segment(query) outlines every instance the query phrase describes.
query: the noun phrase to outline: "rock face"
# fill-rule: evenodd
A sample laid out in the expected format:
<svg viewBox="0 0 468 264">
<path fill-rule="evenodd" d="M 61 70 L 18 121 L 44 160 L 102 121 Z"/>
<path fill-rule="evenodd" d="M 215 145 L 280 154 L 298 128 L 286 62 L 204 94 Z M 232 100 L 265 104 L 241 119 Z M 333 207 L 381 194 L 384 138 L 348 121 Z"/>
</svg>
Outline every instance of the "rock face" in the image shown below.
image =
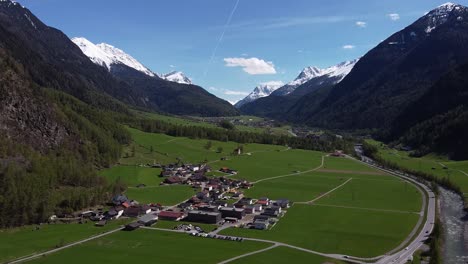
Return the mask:
<svg viewBox="0 0 468 264">
<path fill-rule="evenodd" d="M 55 148 L 62 144 L 69 135 L 65 126 L 61 123 L 54 110 L 54 106 L 49 103 L 34 91 L 31 84 L 22 76 L 4 65 L 0 65 L 0 133 L 16 142 L 20 142 L 42 152 Z"/>
</svg>

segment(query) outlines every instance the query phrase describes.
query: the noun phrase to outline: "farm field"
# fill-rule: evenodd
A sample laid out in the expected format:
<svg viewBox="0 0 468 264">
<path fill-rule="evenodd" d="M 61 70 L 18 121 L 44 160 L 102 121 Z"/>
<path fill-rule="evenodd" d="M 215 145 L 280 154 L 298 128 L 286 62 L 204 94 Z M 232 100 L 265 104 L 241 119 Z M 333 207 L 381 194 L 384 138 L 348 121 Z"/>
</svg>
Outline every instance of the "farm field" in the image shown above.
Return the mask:
<svg viewBox="0 0 468 264">
<path fill-rule="evenodd" d="M 136 231 L 128 232 L 122 231 L 55 253 L 48 256 L 36 259 L 31 263 L 124 263 L 149 262 L 181 264 L 187 263 L 188 256 L 191 263 L 217 263 L 226 259 L 249 252 L 258 250 L 270 246 L 268 243 L 245 241 L 241 243 L 237 242 L 202 238 L 171 232 L 141 229 Z"/>
<path fill-rule="evenodd" d="M 136 200 L 141 203 L 147 204 L 152 203 L 158 203 L 165 206 L 175 205 L 186 200 L 195 194 L 195 190 L 189 186 L 185 185 L 176 185 L 172 186 L 168 185 L 164 185 L 162 186 L 151 187 L 135 188 L 128 188 L 125 193 L 128 198 Z"/>
<path fill-rule="evenodd" d="M 293 202 L 303 201 L 309 201 L 321 194 L 343 183 L 349 177 L 323 177 L 317 173 L 310 173 L 306 174 L 301 174 L 288 177 L 279 178 L 257 183 L 252 189 L 245 190 L 244 194 L 248 197 L 256 198 L 265 197 L 272 199 L 279 199 L 286 198 Z"/>
<path fill-rule="evenodd" d="M 135 186 L 139 184 L 144 184 L 147 186 L 158 186 L 163 179 L 164 178 L 157 177 L 160 173 L 162 169 L 134 166 L 115 166 L 111 168 L 105 170 L 101 170 L 99 174 L 104 177 L 110 182 L 114 182 L 119 179 L 129 186 Z"/>
<path fill-rule="evenodd" d="M 41 225 L 39 230 L 35 230 L 35 226 L 27 226 L 5 230 L 0 230 L 0 262 L 3 262 L 17 258 L 55 248 L 57 246 L 63 245 L 117 228 L 120 225 L 127 223 L 130 220 L 120 220 L 114 221 L 103 227 L 95 227 L 93 221 L 86 224 L 79 224 L 75 223 L 71 224 L 59 224 Z"/>
<path fill-rule="evenodd" d="M 421 212 L 422 197 L 420 191 L 413 185 L 407 182 L 394 177 L 382 176 L 375 176 L 371 178 L 367 174 L 365 178 L 358 174 L 348 174 L 345 176 L 352 178 L 352 180 L 339 189 L 317 201 L 320 204 L 345 206 L 375 209 L 411 212 Z"/>
<path fill-rule="evenodd" d="M 317 255 L 312 254 L 283 246 L 281 246 L 253 255 L 249 256 L 236 260 L 231 263 L 236 264 L 260 264 L 283 263 L 297 263 L 320 264 L 326 263 L 335 264 L 340 264 L 344 262 L 333 259 L 331 259 Z"/>
<path fill-rule="evenodd" d="M 468 161 L 450 161 L 443 157 L 429 155 L 419 158 L 410 157 L 408 152 L 392 149 L 379 142 L 371 140 L 366 141 L 378 147 L 378 155 L 384 159 L 396 163 L 405 168 L 416 171 L 420 171 L 441 178 L 449 178 L 454 183 L 460 187 L 465 197 L 465 201 L 468 201 Z M 444 169 L 445 166 L 448 169 Z"/>
<path fill-rule="evenodd" d="M 380 211 L 365 211 L 358 209 L 296 204 L 289 209 L 287 213 L 274 228 L 267 231 L 236 228 L 225 229 L 221 233 L 227 235 L 250 237 L 278 241 L 305 248 L 325 253 L 335 253 L 363 257 L 374 257 L 385 253 L 399 245 L 411 231 L 417 222 L 419 215 L 415 214 L 386 212 Z"/>
</svg>

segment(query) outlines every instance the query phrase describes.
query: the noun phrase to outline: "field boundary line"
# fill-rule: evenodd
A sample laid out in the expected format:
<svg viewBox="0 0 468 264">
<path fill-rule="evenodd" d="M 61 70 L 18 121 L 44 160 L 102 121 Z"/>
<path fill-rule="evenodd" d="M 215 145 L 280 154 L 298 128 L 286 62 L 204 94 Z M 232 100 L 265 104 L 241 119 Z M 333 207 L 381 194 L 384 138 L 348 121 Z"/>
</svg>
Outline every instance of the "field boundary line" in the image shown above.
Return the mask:
<svg viewBox="0 0 468 264">
<path fill-rule="evenodd" d="M 39 253 L 24 257 L 21 257 L 11 261 L 7 261 L 8 264 L 20 263 L 32 260 L 42 256 L 48 255 L 77 245 L 88 242 L 95 239 L 103 237 L 122 230 L 125 227 L 119 227 L 119 228 L 105 232 L 105 233 L 100 234 L 84 239 L 65 245 L 61 247 Z"/>
<path fill-rule="evenodd" d="M 386 209 L 370 208 L 359 207 L 347 206 L 335 205 L 321 204 L 315 203 L 314 206 L 333 207 L 337 208 L 352 209 L 364 210 L 382 212 L 388 212 L 399 213 L 416 214 L 420 215 L 422 213 L 420 212 L 407 211 L 397 210 Z"/>
<path fill-rule="evenodd" d="M 279 244 L 275 243 L 275 244 L 269 247 L 259 250 L 243 254 L 223 261 L 218 263 L 219 264 L 225 264 L 239 259 L 242 258 L 246 257 L 260 253 L 270 250 L 279 246 Z"/>
<path fill-rule="evenodd" d="M 295 202 L 295 204 L 311 204 L 318 200 L 342 187 L 352 180 L 354 178 L 350 178 L 346 180 L 346 181 L 332 189 L 325 193 L 317 197 L 312 200 L 304 202 Z"/>
<path fill-rule="evenodd" d="M 293 176 L 298 175 L 299 175 L 312 172 L 318 170 L 324 166 L 324 160 L 325 156 L 322 156 L 322 160 L 320 165 L 318 167 L 308 170 L 301 172 L 294 173 L 282 175 L 272 177 L 268 178 L 261 179 L 253 182 L 251 183 L 256 184 L 265 181 L 272 180 L 280 178 Z"/>
</svg>

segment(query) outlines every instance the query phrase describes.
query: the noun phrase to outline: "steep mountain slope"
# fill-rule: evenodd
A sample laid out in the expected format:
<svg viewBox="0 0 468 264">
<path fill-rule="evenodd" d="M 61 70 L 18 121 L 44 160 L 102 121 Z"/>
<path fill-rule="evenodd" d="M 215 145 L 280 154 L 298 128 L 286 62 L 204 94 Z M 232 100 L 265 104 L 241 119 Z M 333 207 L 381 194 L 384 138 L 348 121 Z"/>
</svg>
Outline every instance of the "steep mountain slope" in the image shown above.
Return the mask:
<svg viewBox="0 0 468 264">
<path fill-rule="evenodd" d="M 421 155 L 434 151 L 441 153 L 447 154 L 454 159 L 464 159 L 468 158 L 468 150 L 464 147 L 467 143 L 468 125 L 468 63 L 452 70 L 446 74 L 430 88 L 428 92 L 417 101 L 404 110 L 401 115 L 397 117 L 393 123 L 390 135 L 393 139 L 401 137 L 400 141 L 406 145 L 415 146 Z"/>
<path fill-rule="evenodd" d="M 268 96 L 247 104 L 242 105 L 240 109 L 244 113 L 280 119 L 285 119 L 284 114 L 288 112 L 301 98 L 308 94 L 334 85 L 342 81 L 358 61 L 358 59 L 355 60 L 343 62 L 337 65 L 322 69 L 315 67 L 307 67 L 300 73 L 296 79 L 273 92 Z M 316 94 L 322 94 L 321 92 Z"/>
<path fill-rule="evenodd" d="M 248 103 L 250 103 L 260 98 L 262 98 L 268 96 L 281 86 L 280 85 L 262 84 L 256 87 L 255 87 L 253 91 L 248 95 L 244 98 L 236 103 L 234 107 L 239 108 Z"/>
<path fill-rule="evenodd" d="M 220 99 L 198 86 L 189 84 L 181 84 L 174 82 L 164 80 L 160 78 L 151 77 L 141 72 L 122 64 L 112 67 L 111 72 L 116 78 L 126 83 L 132 87 L 143 91 L 146 96 L 145 100 L 152 102 L 157 106 L 157 110 L 178 115 L 224 116 L 238 115 L 238 111 L 227 101 Z"/>
<path fill-rule="evenodd" d="M 355 66 L 349 75 L 332 89 L 326 97 L 319 103 L 318 107 L 307 107 L 317 99 L 301 100 L 287 116 L 291 120 L 332 128 L 361 129 L 365 128 L 369 129 L 377 128 L 387 132 L 397 116 L 401 115 L 402 111 L 420 99 L 439 78 L 449 70 L 468 61 L 468 51 L 466 47 L 468 43 L 468 8 L 448 3 L 433 10 L 403 30 L 392 35 L 366 54 Z"/>
</svg>

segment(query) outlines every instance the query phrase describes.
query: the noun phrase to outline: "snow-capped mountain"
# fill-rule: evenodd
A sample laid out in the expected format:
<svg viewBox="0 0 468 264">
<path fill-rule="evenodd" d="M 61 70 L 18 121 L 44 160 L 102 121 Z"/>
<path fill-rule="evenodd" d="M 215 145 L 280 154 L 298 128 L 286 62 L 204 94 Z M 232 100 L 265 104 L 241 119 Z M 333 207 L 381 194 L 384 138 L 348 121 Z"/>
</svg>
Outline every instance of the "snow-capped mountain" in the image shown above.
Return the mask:
<svg viewBox="0 0 468 264">
<path fill-rule="evenodd" d="M 182 84 L 192 84 L 192 83 L 191 79 L 184 75 L 185 74 L 179 71 L 174 71 L 169 73 L 160 75 L 161 78 L 167 80 L 167 81 L 176 82 Z"/>
<path fill-rule="evenodd" d="M 350 72 L 359 59 L 354 59 L 356 60 L 342 62 L 342 63 L 323 69 L 316 67 L 307 67 L 303 69 L 296 79 L 287 84 L 273 92 L 272 95 L 277 96 L 284 96 L 289 94 L 296 90 L 300 86 L 313 79 L 318 78 L 322 78 L 321 82 L 325 82 L 328 77 L 333 85 L 343 80 L 346 75 Z"/>
<path fill-rule="evenodd" d="M 105 43 L 97 44 L 97 45 L 82 37 L 76 37 L 71 39 L 82 51 L 89 58 L 95 63 L 106 68 L 110 71 L 112 66 L 116 64 L 123 64 L 134 69 L 144 73 L 149 76 L 154 77 L 155 75 L 151 70 L 147 68 L 139 62 L 134 58 L 120 49 Z"/>
<path fill-rule="evenodd" d="M 425 32 L 429 34 L 432 31 L 437 27 L 447 22 L 451 14 L 465 12 L 467 11 L 467 8 L 464 6 L 449 2 L 439 6 L 435 9 L 431 11 L 422 18 L 427 18 L 427 27 L 425 28 Z M 457 19 L 459 20 L 463 20 L 463 16 L 458 16 Z"/>
<path fill-rule="evenodd" d="M 240 108 L 244 104 L 252 102 L 260 98 L 268 96 L 281 86 L 281 84 L 271 85 L 273 84 L 262 84 L 258 86 L 252 91 L 252 92 L 243 99 L 239 101 L 234 105 L 236 108 Z"/>
</svg>

